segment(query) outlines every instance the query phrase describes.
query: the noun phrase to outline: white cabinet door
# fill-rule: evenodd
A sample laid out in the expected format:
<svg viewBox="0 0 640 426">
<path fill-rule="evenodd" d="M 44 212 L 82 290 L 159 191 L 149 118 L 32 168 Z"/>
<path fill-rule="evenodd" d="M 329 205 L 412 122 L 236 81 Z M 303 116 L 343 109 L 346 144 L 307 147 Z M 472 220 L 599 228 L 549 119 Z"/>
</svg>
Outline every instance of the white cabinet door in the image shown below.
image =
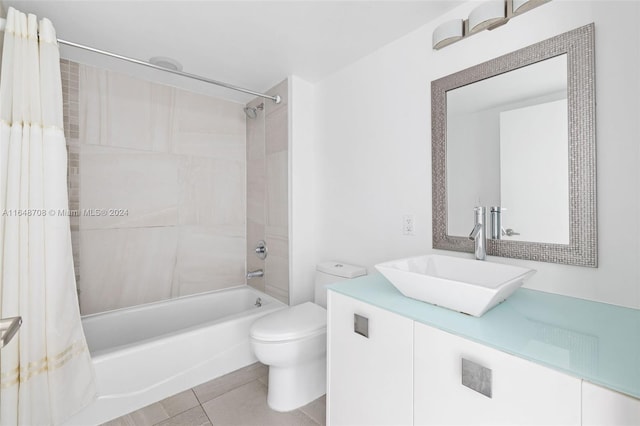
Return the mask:
<svg viewBox="0 0 640 426">
<path fill-rule="evenodd" d="M 411 425 L 413 420 L 413 321 L 329 290 L 328 303 L 328 366 L 327 419 L 329 425 Z M 369 337 L 354 332 L 354 315 L 359 315 L 358 330 Z M 364 329 L 368 322 L 368 330 Z"/>
<path fill-rule="evenodd" d="M 502 425 L 581 425 L 581 380 L 425 325 L 415 323 L 415 349 L 414 416 L 415 424 L 424 425 L 477 425 L 481 424 Z M 463 385 L 462 359 L 490 370 L 490 378 L 487 370 L 468 368 L 465 378 L 472 386 L 487 389 L 490 383 L 491 398 Z"/>
<path fill-rule="evenodd" d="M 587 426 L 635 426 L 640 425 L 640 400 L 632 397 L 615 392 L 587 382 L 583 380 L 582 387 L 582 425 Z"/>
</svg>

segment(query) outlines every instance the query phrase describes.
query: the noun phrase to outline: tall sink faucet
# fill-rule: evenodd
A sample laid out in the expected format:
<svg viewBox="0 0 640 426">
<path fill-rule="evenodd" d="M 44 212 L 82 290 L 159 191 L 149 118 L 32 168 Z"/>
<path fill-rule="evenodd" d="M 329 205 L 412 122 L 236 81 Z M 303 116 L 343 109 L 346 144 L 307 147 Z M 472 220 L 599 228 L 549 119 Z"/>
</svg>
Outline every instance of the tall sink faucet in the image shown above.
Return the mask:
<svg viewBox="0 0 640 426">
<path fill-rule="evenodd" d="M 475 258 L 478 260 L 486 260 L 486 235 L 485 222 L 486 210 L 484 206 L 479 206 L 474 208 L 474 227 L 469 236 L 469 238 L 475 242 Z"/>
</svg>

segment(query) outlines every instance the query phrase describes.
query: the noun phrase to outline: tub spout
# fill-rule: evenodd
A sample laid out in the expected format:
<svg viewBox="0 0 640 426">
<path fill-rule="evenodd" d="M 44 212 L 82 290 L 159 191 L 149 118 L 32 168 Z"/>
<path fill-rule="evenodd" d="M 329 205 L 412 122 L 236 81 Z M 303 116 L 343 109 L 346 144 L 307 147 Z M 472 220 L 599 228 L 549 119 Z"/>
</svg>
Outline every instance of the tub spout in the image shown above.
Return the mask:
<svg viewBox="0 0 640 426">
<path fill-rule="evenodd" d="M 247 279 L 249 279 L 257 277 L 263 277 L 264 275 L 264 271 L 261 269 L 260 269 L 253 271 L 249 271 L 247 274 Z"/>
</svg>

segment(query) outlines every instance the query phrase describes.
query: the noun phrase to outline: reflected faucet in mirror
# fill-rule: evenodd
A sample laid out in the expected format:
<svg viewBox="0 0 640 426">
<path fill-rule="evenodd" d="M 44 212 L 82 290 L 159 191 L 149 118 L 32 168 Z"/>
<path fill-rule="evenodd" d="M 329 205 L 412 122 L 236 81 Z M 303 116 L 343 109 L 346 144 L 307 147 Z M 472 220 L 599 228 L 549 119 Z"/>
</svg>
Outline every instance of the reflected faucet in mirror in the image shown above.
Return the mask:
<svg viewBox="0 0 640 426">
<path fill-rule="evenodd" d="M 490 211 L 491 239 L 496 240 L 502 239 L 503 236 L 508 236 L 508 237 L 520 235 L 520 232 L 515 232 L 512 228 L 504 229 L 502 225 L 502 212 L 506 211 L 507 209 L 503 207 L 495 206 L 491 206 Z"/>
<path fill-rule="evenodd" d="M 491 239 L 501 239 L 503 234 L 502 221 L 502 211 L 507 210 L 498 206 L 493 206 L 490 208 L 491 228 Z"/>
<path fill-rule="evenodd" d="M 485 222 L 486 210 L 484 206 L 479 206 L 474 208 L 474 226 L 468 238 L 474 241 L 475 249 L 474 251 L 476 260 L 486 260 L 486 235 Z"/>
</svg>

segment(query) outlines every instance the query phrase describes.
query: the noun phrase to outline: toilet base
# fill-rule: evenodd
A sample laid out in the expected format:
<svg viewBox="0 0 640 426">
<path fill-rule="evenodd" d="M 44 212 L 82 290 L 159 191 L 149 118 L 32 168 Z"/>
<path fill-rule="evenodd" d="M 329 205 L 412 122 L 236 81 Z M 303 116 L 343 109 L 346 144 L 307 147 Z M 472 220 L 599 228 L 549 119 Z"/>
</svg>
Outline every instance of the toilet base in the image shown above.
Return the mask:
<svg viewBox="0 0 640 426">
<path fill-rule="evenodd" d="M 303 364 L 285 368 L 269 366 L 269 378 L 267 402 L 270 408 L 276 411 L 283 412 L 291 411 L 299 408 L 307 404 L 320 397 L 326 393 L 326 355 L 309 361 Z"/>
</svg>

